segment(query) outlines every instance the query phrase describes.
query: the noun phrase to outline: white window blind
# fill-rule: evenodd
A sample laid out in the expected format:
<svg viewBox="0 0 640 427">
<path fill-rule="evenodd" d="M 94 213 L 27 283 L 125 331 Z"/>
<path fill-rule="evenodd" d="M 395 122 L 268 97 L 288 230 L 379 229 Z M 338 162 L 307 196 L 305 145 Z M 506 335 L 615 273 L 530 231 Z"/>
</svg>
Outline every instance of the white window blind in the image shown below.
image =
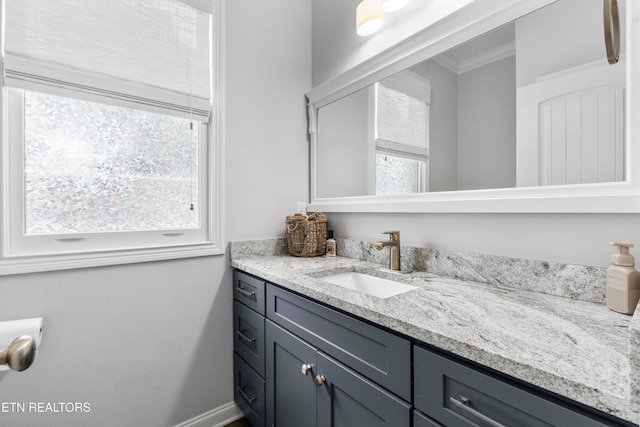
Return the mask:
<svg viewBox="0 0 640 427">
<path fill-rule="evenodd" d="M 386 149 L 406 154 L 424 157 L 428 155 L 429 142 L 428 138 L 429 128 L 429 104 L 422 99 L 418 99 L 403 92 L 376 83 L 376 115 L 375 119 L 376 145 L 377 149 Z"/>
<path fill-rule="evenodd" d="M 199 121 L 207 121 L 210 113 L 211 81 L 210 37 L 211 15 L 200 8 L 193 7 L 178 0 L 110 0 L 106 1 L 84 0 L 5 0 L 6 19 L 5 42 L 4 84 L 24 89 L 44 91 L 61 88 L 83 94 L 86 99 L 109 98 L 110 103 L 143 105 L 152 110 L 172 110 L 176 115 L 192 116 Z"/>
</svg>

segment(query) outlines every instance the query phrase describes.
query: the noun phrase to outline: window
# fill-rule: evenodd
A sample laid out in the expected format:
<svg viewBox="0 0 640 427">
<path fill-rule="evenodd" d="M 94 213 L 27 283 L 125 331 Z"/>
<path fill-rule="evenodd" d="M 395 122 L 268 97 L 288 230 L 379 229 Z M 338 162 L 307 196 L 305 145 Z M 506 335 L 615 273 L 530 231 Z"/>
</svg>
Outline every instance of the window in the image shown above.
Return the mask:
<svg viewBox="0 0 640 427">
<path fill-rule="evenodd" d="M 415 194 L 426 191 L 426 168 L 427 164 L 425 160 L 418 160 L 377 152 L 376 155 L 376 195 L 383 195 Z"/>
<path fill-rule="evenodd" d="M 22 2 L 18 0 L 6 0 L 4 70 L 1 103 L 4 132 L 2 136 L 2 218 L 3 239 L 0 274 L 5 274 L 194 256 L 222 253 L 220 132 L 217 111 L 212 108 L 212 94 L 221 82 L 215 77 L 217 50 L 209 46 L 214 32 L 212 10 L 205 11 L 189 6 L 189 0 L 159 0 L 152 3 L 115 0 L 108 2 L 88 2 L 73 0 Z M 95 40 L 104 41 L 97 54 Z"/>
<path fill-rule="evenodd" d="M 428 191 L 429 127 L 430 82 L 409 71 L 404 71 L 381 83 L 376 83 L 374 100 L 375 116 L 375 195 L 393 195 L 418 193 Z"/>
<path fill-rule="evenodd" d="M 25 235 L 185 229 L 194 229 L 200 227 L 197 212 L 198 182 L 198 127 L 192 130 L 188 119 L 78 100 L 23 90 L 24 98 L 24 146 L 24 201 Z"/>
</svg>

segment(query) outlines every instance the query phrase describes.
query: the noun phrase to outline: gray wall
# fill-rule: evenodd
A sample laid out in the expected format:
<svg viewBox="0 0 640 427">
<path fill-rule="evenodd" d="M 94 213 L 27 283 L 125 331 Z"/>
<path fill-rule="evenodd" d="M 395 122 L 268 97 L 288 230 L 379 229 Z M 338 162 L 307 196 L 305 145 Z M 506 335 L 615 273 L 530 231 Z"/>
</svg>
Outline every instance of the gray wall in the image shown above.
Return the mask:
<svg viewBox="0 0 640 427">
<path fill-rule="evenodd" d="M 516 29 L 516 43 L 519 54 L 517 58 L 517 87 L 535 83 L 537 77 L 605 58 L 605 51 L 602 31 L 595 31 L 594 29 L 602 28 L 602 2 L 597 0 L 563 0 L 528 15 L 517 21 Z M 621 31 L 621 52 L 625 51 L 626 45 L 624 36 L 626 27 L 626 1 L 619 2 Z M 572 28 L 568 33 L 567 28 Z"/>
<path fill-rule="evenodd" d="M 0 321 L 37 316 L 44 316 L 45 330 L 37 362 L 24 373 L 0 372 L 0 402 L 89 402 L 92 410 L 87 414 L 0 414 L 2 427 L 65 426 L 173 426 L 232 401 L 232 297 L 227 256 L 222 256 L 14 276 L 0 277 Z M 227 21 L 226 94 L 226 231 L 228 239 L 283 236 L 284 217 L 295 210 L 295 200 L 306 200 L 308 183 L 305 101 L 304 94 L 310 87 L 311 76 L 310 37 L 311 6 L 308 0 L 235 0 L 226 2 Z"/>
<path fill-rule="evenodd" d="M 429 148 L 431 161 L 429 165 L 429 191 L 446 191 L 458 189 L 458 127 L 457 123 L 458 109 L 458 75 L 432 60 L 423 62 L 411 68 L 411 70 L 429 80 L 431 84 L 431 96 L 429 134 Z"/>
<path fill-rule="evenodd" d="M 306 102 L 305 93 L 311 89 L 311 11 L 310 0 L 233 0 L 226 2 L 228 20 L 227 27 L 226 157 L 227 207 L 226 227 L 228 240 L 234 240 L 284 236 L 284 223 L 286 216 L 295 213 L 296 201 L 305 201 L 308 197 L 308 148 Z"/>
<path fill-rule="evenodd" d="M 633 214 L 417 214 L 330 214 L 329 219 L 337 237 L 371 240 L 379 239 L 378 230 L 396 228 L 401 231 L 404 243 L 452 250 L 568 262 L 590 265 L 608 265 L 612 248 L 608 242 L 619 239 L 640 243 L 640 229 L 637 225 L 640 215 Z M 351 20 L 338 26 L 333 18 L 350 15 L 357 1 L 328 0 L 313 0 L 313 85 L 318 84 L 345 71 L 356 64 L 388 47 L 389 39 L 395 36 L 395 25 L 399 25 L 400 15 L 380 32 L 370 37 L 357 37 Z M 417 8 L 422 2 L 412 2 Z M 368 55 L 361 54 L 365 49 Z M 414 10 L 412 16 L 418 15 Z"/>
<path fill-rule="evenodd" d="M 515 56 L 508 57 L 458 75 L 458 186 L 458 190 L 497 188 L 516 187 L 516 111 Z"/>
<path fill-rule="evenodd" d="M 89 414 L 2 414 L 2 426 L 132 426 L 136 425 L 171 426 L 230 401 L 230 392 L 221 386 L 230 382 L 230 311 L 227 301 L 232 297 L 229 288 L 224 282 L 225 258 L 206 258 L 4 277 L 0 279 L 0 311 L 2 320 L 43 316 L 45 328 L 36 363 L 24 373 L 0 372 L 0 402 L 89 402 L 91 410 Z"/>
<path fill-rule="evenodd" d="M 512 56 L 465 72 L 459 75 L 445 68 L 434 60 L 427 60 L 410 69 L 431 81 L 432 88 L 430 132 L 429 192 L 441 191 L 515 187 L 516 181 L 515 89 L 515 58 Z"/>
<path fill-rule="evenodd" d="M 318 189 L 319 197 L 331 197 L 360 196 L 375 193 L 375 187 L 369 183 L 369 176 L 371 172 L 368 168 L 370 152 L 374 149 L 370 140 L 372 136 L 370 130 L 370 106 L 373 90 L 369 88 L 364 88 L 319 109 L 317 118 L 319 131 L 317 136 L 318 142 L 317 158 L 318 164 L 318 172 L 321 177 L 321 184 Z"/>
</svg>

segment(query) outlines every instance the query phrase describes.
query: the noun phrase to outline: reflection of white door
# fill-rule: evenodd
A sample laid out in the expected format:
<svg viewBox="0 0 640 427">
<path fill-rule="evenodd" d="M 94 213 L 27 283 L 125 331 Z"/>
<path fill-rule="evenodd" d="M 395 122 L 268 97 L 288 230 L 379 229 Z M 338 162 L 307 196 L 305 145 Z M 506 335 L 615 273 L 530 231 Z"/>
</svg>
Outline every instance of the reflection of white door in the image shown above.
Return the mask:
<svg viewBox="0 0 640 427">
<path fill-rule="evenodd" d="M 539 79 L 536 83 L 518 89 L 517 158 L 517 186 L 525 186 L 573 184 L 620 181 L 624 179 L 624 95 L 625 69 L 624 64 L 613 65 L 597 63 L 569 70 Z"/>
<path fill-rule="evenodd" d="M 549 101 L 542 104 L 540 113 L 541 185 L 575 184 L 620 181 L 624 179 L 623 168 L 623 142 L 624 88 L 602 87 L 585 93 Z"/>
</svg>

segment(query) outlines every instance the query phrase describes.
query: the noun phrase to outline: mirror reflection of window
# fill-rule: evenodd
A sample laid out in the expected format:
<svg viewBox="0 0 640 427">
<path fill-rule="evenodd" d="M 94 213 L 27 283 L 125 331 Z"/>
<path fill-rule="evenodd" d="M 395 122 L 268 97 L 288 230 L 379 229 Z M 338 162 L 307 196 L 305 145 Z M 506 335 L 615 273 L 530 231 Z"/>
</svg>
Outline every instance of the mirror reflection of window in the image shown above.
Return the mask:
<svg viewBox="0 0 640 427">
<path fill-rule="evenodd" d="M 375 195 L 414 194 L 428 191 L 429 137 L 429 120 L 431 87 L 429 81 L 409 71 L 404 71 L 374 86 L 375 129 L 374 147 L 375 151 Z"/>
<path fill-rule="evenodd" d="M 412 194 L 426 191 L 426 170 L 427 162 L 383 153 L 376 153 L 376 195 L 385 195 Z"/>
</svg>

